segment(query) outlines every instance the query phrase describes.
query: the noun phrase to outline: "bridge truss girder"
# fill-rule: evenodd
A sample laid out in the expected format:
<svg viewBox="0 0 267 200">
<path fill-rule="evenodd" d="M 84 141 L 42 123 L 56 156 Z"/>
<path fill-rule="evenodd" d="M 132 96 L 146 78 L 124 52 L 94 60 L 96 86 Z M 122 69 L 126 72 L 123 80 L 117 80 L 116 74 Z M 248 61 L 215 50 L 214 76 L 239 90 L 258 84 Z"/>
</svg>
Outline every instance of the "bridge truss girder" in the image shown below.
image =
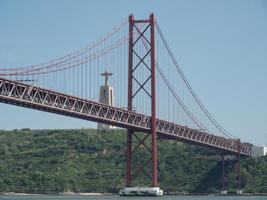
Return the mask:
<svg viewBox="0 0 267 200">
<path fill-rule="evenodd" d="M 104 104 L 73 96 L 57 92 L 31 85 L 11 80 L 0 78 L 0 102 L 13 105 L 49 112 L 72 117 L 96 122 L 100 122 L 124 128 L 132 128 L 137 131 L 146 133 L 150 133 L 151 121 L 151 117 L 121 108 L 108 106 Z M 188 143 L 205 146 L 225 153 L 231 155 L 238 155 L 239 151 L 241 156 L 251 156 L 251 149 L 250 145 L 231 139 L 227 139 L 219 136 L 213 135 L 197 130 L 182 126 L 169 122 L 158 119 L 157 118 L 156 125 L 157 134 L 162 137 L 173 139 Z"/>
</svg>

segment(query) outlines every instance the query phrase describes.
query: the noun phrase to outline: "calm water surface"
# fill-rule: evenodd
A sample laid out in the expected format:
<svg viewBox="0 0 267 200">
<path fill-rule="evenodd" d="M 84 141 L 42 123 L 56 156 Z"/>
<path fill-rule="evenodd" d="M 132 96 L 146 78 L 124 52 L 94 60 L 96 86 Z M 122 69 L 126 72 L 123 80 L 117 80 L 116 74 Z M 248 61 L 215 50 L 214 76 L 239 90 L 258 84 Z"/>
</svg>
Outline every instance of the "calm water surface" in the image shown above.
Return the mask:
<svg viewBox="0 0 267 200">
<path fill-rule="evenodd" d="M 84 196 L 74 195 L 76 196 L 68 195 L 25 195 L 21 196 L 11 195 L 0 195 L 0 200 L 118 200 L 135 200 L 133 199 L 140 200 L 163 199 L 166 200 L 218 200 L 267 200 L 267 196 L 249 196 L 233 197 L 229 196 L 225 197 L 221 196 L 174 196 L 152 197 L 130 197 L 110 196 Z"/>
</svg>

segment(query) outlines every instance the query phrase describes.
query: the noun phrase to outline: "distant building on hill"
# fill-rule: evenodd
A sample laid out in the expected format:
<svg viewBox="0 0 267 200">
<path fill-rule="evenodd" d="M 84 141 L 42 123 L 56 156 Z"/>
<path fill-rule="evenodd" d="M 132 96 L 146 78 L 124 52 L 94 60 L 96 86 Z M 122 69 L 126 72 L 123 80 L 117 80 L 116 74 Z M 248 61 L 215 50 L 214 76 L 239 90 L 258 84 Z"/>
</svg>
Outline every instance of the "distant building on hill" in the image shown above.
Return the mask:
<svg viewBox="0 0 267 200">
<path fill-rule="evenodd" d="M 258 157 L 267 155 L 267 147 L 259 146 L 254 146 L 253 145 L 252 150 L 251 156 L 254 157 Z"/>
</svg>

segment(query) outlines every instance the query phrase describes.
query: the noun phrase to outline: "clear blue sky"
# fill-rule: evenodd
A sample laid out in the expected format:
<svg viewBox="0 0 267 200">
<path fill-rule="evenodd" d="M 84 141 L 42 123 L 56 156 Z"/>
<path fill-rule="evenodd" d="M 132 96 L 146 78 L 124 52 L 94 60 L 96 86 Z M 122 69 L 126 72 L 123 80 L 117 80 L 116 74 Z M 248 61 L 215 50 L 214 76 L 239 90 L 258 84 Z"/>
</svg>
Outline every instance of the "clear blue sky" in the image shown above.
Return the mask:
<svg viewBox="0 0 267 200">
<path fill-rule="evenodd" d="M 166 0 L 152 1 L 138 0 L 133 1 L 119 0 L 110 1 L 98 0 L 64 0 L 32 0 L 24 1 L 0 0 L 0 67 L 10 66 L 15 67 L 35 64 L 62 56 L 89 43 L 108 31 L 132 13 L 138 18 L 145 18 L 153 11 L 178 61 L 191 84 L 211 113 L 229 130 L 243 140 L 258 144 L 267 145 L 267 34 L 267 1 L 261 0 L 226 0 L 222 1 L 210 0 Z M 75 128 L 92 126 L 92 123 L 51 114 L 0 104 L 1 113 L 0 118 L 1 123 L 0 129 L 31 128 Z"/>
</svg>

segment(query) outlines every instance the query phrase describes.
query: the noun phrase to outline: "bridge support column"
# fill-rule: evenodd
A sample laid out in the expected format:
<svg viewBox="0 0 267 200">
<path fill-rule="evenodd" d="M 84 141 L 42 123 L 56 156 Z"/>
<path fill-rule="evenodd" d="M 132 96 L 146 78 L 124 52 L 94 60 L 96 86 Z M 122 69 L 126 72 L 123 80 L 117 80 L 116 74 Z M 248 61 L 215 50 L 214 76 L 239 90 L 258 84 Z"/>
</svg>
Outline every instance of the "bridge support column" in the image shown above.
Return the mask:
<svg viewBox="0 0 267 200">
<path fill-rule="evenodd" d="M 227 195 L 227 190 L 225 190 L 225 155 L 222 155 L 222 187 L 221 194 L 223 195 Z"/>
<path fill-rule="evenodd" d="M 241 148 L 240 139 L 238 139 L 237 142 L 238 148 L 237 163 L 237 177 L 238 175 L 237 180 L 238 178 L 237 182 L 238 182 L 237 186 L 238 188 L 236 194 L 238 195 L 242 195 L 243 193 L 243 191 L 241 189 L 241 184 L 240 169 L 240 156 Z"/>
<path fill-rule="evenodd" d="M 127 157 L 126 174 L 126 187 L 130 187 L 131 186 L 132 178 L 132 169 L 131 171 L 132 167 L 131 165 L 132 161 L 132 137 L 133 131 L 130 129 L 128 129 L 127 132 Z"/>
<path fill-rule="evenodd" d="M 155 21 L 154 16 L 152 13 L 149 20 L 151 31 L 150 29 L 151 39 L 151 129 L 152 143 L 151 147 L 152 153 L 152 168 L 153 166 L 152 173 L 152 183 L 151 183 L 153 187 L 157 187 L 158 183 L 157 182 L 158 171 L 157 170 L 157 147 L 156 118 L 156 77 L 155 72 L 156 74 L 155 63 L 155 48 L 154 29 L 154 25 Z"/>
<path fill-rule="evenodd" d="M 133 49 L 133 35 L 134 23 L 134 19 L 133 15 L 130 15 L 129 18 L 129 34 L 128 59 L 128 106 L 128 110 L 132 110 L 133 97 L 132 96 L 133 90 L 132 86 L 133 82 L 132 80 L 133 72 L 133 53 L 132 55 Z M 132 180 L 132 139 L 133 129 L 128 129 L 127 132 L 127 156 L 126 175 L 126 186 L 129 187 L 131 186 Z"/>
<path fill-rule="evenodd" d="M 141 90 L 148 96 L 141 98 L 149 98 L 151 109 L 149 115 L 151 115 L 149 124 L 150 132 L 142 138 L 137 134 L 135 129 L 127 129 L 127 155 L 126 178 L 126 188 L 120 191 L 120 195 L 133 196 L 145 195 L 152 196 L 159 196 L 163 195 L 163 191 L 159 189 L 158 184 L 157 153 L 157 138 L 156 115 L 156 72 L 155 49 L 155 37 L 154 33 L 155 23 L 155 19 L 152 13 L 148 19 L 144 20 L 135 20 L 131 14 L 129 17 L 129 47 L 128 70 L 128 110 L 133 110 L 133 101 L 138 95 L 142 95 Z M 131 187 L 133 184 L 133 180 L 142 172 L 150 178 L 151 182 L 151 187 Z M 132 163 L 136 150 L 141 147 L 150 153 L 149 158 L 138 164 Z M 141 67 L 147 68 L 149 72 L 143 74 L 145 80 L 141 79 L 136 75 L 136 71 L 144 69 Z M 139 52 L 136 45 L 142 45 L 145 49 L 146 53 Z M 146 84 L 150 84 L 149 89 L 145 88 Z M 137 24 L 142 24 L 145 26 L 140 26 Z M 151 59 L 146 59 L 149 55 Z M 146 144 L 150 141 L 150 145 Z M 133 148 L 133 142 L 135 145 Z"/>
</svg>

